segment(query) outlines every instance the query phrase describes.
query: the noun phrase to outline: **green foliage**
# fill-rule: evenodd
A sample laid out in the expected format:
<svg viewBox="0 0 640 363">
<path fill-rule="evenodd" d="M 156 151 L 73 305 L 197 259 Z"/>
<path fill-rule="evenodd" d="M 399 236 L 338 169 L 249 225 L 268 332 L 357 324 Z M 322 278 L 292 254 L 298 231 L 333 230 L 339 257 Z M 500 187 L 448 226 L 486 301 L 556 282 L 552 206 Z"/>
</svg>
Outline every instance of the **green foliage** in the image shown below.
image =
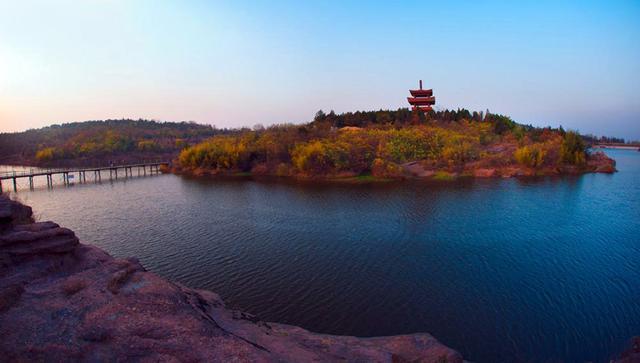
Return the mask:
<svg viewBox="0 0 640 363">
<path fill-rule="evenodd" d="M 485 122 L 489 122 L 493 124 L 493 130 L 495 134 L 500 135 L 512 130 L 518 125 L 509 117 L 507 116 L 497 114 L 487 113 L 485 118 Z"/>
<path fill-rule="evenodd" d="M 562 144 L 560 150 L 560 160 L 564 163 L 580 166 L 586 163 L 586 150 L 583 139 L 577 132 L 573 131 L 568 131 L 564 133 Z"/>
<path fill-rule="evenodd" d="M 294 167 L 302 172 L 310 174 L 324 174 L 333 170 L 338 171 L 344 169 L 348 164 L 348 146 L 342 143 L 334 143 L 316 140 L 311 142 L 297 145 L 292 151 L 292 159 Z"/>
<path fill-rule="evenodd" d="M 181 165 L 193 168 L 228 169 L 237 169 L 244 170 L 248 169 L 251 153 L 245 139 L 228 136 L 217 136 L 211 139 L 184 150 L 179 154 L 179 161 Z"/>
<path fill-rule="evenodd" d="M 427 136 L 421 133 L 411 132 L 414 130 L 405 129 L 390 132 L 389 139 L 386 145 L 386 149 L 391 158 L 394 162 L 403 163 L 412 160 L 418 160 L 426 158 L 430 150 L 430 143 Z"/>
<path fill-rule="evenodd" d="M 479 155 L 478 149 L 474 146 L 472 142 L 468 141 L 461 141 L 459 142 L 451 143 L 442 150 L 442 156 L 449 164 L 454 165 L 458 165 L 476 159 Z"/>
<path fill-rule="evenodd" d="M 523 165 L 530 167 L 538 167 L 543 165 L 545 161 L 546 151 L 538 145 L 531 145 L 519 148 L 514 152 L 514 156 L 517 162 Z"/>
</svg>

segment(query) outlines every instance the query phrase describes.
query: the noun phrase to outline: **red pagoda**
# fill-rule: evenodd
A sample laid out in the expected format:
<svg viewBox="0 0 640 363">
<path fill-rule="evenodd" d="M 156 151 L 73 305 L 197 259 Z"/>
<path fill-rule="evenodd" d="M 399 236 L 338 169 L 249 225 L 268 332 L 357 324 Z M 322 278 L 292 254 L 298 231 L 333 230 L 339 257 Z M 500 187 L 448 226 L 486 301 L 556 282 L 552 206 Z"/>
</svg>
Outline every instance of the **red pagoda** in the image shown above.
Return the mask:
<svg viewBox="0 0 640 363">
<path fill-rule="evenodd" d="M 433 89 L 424 90 L 422 86 L 422 79 L 419 82 L 419 90 L 409 90 L 412 97 L 408 97 L 407 99 L 410 105 L 413 106 L 413 110 L 420 110 L 426 112 L 433 110 L 431 106 L 435 104 L 435 97 L 433 97 Z"/>
</svg>

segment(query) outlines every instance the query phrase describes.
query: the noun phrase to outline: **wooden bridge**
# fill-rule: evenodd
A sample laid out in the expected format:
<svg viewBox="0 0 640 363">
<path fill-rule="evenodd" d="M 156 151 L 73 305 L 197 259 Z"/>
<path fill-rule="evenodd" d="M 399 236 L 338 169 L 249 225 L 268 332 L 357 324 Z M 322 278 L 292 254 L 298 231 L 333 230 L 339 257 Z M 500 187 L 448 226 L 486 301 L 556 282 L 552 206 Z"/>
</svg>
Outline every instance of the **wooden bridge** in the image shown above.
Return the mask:
<svg viewBox="0 0 640 363">
<path fill-rule="evenodd" d="M 28 178 L 30 190 L 34 188 L 34 177 L 45 176 L 47 181 L 47 188 L 53 188 L 53 177 L 61 174 L 63 183 L 66 185 L 70 184 L 70 180 L 77 174 L 79 182 L 86 182 L 86 172 L 94 173 L 94 181 L 102 181 L 102 172 L 109 171 L 109 176 L 110 180 L 114 179 L 118 180 L 118 171 L 124 171 L 124 178 L 133 177 L 133 170 L 136 169 L 138 176 L 147 175 L 147 168 L 150 175 L 160 173 L 160 166 L 169 165 L 169 162 L 163 161 L 149 162 L 131 164 L 103 166 L 104 167 L 71 168 L 49 169 L 36 169 L 28 171 L 16 171 L 0 173 L 0 193 L 2 193 L 2 182 L 5 180 L 12 180 L 14 192 L 17 191 L 17 180 L 21 178 Z"/>
</svg>

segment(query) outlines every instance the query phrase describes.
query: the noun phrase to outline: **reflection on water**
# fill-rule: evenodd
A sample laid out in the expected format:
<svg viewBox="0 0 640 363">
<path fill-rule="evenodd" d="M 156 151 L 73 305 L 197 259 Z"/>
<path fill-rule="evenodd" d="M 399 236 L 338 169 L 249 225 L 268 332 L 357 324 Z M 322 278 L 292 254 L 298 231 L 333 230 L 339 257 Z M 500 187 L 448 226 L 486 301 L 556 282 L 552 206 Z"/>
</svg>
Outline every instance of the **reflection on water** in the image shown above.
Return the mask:
<svg viewBox="0 0 640 363">
<path fill-rule="evenodd" d="M 404 182 L 374 185 L 318 184 L 265 181 L 188 179 L 172 175 L 89 184 L 19 191 L 18 197 L 32 206 L 41 219 L 52 219 L 75 230 L 83 241 L 96 244 L 118 257 L 137 255 L 148 269 L 192 287 L 210 289 L 220 293 L 229 305 L 253 312 L 263 319 L 299 325 L 314 331 L 365 336 L 427 331 L 474 361 L 605 361 L 611 352 L 619 351 L 632 334 L 640 334 L 640 172 L 640 153 L 629 151 L 607 151 L 617 159 L 620 172 L 613 175 L 587 175 L 579 177 L 495 180 L 467 180 L 439 183 Z"/>
</svg>

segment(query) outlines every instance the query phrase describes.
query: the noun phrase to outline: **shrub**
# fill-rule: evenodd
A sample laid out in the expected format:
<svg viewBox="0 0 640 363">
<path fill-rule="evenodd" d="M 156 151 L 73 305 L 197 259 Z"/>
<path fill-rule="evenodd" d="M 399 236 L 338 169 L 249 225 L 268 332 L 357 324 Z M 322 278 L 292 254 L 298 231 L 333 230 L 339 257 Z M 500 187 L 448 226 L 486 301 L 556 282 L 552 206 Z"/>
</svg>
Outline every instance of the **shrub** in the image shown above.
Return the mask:
<svg viewBox="0 0 640 363">
<path fill-rule="evenodd" d="M 586 155 L 584 142 L 581 137 L 577 132 L 573 131 L 567 131 L 564 135 L 560 150 L 560 158 L 561 162 L 579 166 L 584 164 L 586 161 Z"/>
<path fill-rule="evenodd" d="M 410 161 L 421 160 L 427 158 L 434 158 L 439 155 L 445 139 L 447 138 L 448 133 L 444 131 L 434 132 L 431 129 L 423 127 L 414 127 L 398 130 L 392 130 L 386 131 L 380 136 L 386 140 L 383 151 L 391 160 L 397 163 L 404 163 Z"/>
<path fill-rule="evenodd" d="M 49 161 L 55 159 L 58 153 L 57 153 L 55 148 L 51 147 L 47 147 L 36 152 L 36 156 L 35 156 L 38 161 Z"/>
<path fill-rule="evenodd" d="M 179 162 L 183 167 L 196 168 L 229 169 L 240 169 L 246 171 L 250 170 L 251 152 L 248 147 L 245 140 L 236 137 L 224 136 L 217 136 L 194 146 L 184 149 L 179 156 Z"/>
<path fill-rule="evenodd" d="M 516 127 L 516 123 L 512 119 L 507 116 L 495 114 L 488 113 L 485 118 L 485 122 L 486 121 L 492 122 L 494 126 L 493 130 L 495 134 L 501 135 L 508 131 L 512 130 Z"/>
<path fill-rule="evenodd" d="M 445 147 L 442 151 L 442 156 L 448 163 L 453 165 L 460 164 L 476 159 L 478 155 L 478 150 L 473 146 L 471 142 L 467 141 L 463 141 L 458 143 L 453 143 Z"/>
<path fill-rule="evenodd" d="M 402 176 L 402 168 L 398 164 L 378 158 L 376 158 L 373 163 L 372 168 L 372 175 L 376 177 L 380 177 L 384 178 L 391 177 L 398 177 Z"/>
<path fill-rule="evenodd" d="M 348 151 L 343 144 L 337 143 L 333 143 L 326 141 L 315 140 L 310 142 L 296 145 L 292 151 L 291 156 L 294 167 L 300 171 L 308 174 L 317 175 L 324 174 L 342 169 L 348 166 Z"/>
<path fill-rule="evenodd" d="M 534 144 L 535 145 L 525 146 L 519 148 L 514 152 L 514 156 L 517 162 L 523 165 L 530 167 L 538 167 L 544 164 L 546 152 L 540 145 Z"/>
</svg>

